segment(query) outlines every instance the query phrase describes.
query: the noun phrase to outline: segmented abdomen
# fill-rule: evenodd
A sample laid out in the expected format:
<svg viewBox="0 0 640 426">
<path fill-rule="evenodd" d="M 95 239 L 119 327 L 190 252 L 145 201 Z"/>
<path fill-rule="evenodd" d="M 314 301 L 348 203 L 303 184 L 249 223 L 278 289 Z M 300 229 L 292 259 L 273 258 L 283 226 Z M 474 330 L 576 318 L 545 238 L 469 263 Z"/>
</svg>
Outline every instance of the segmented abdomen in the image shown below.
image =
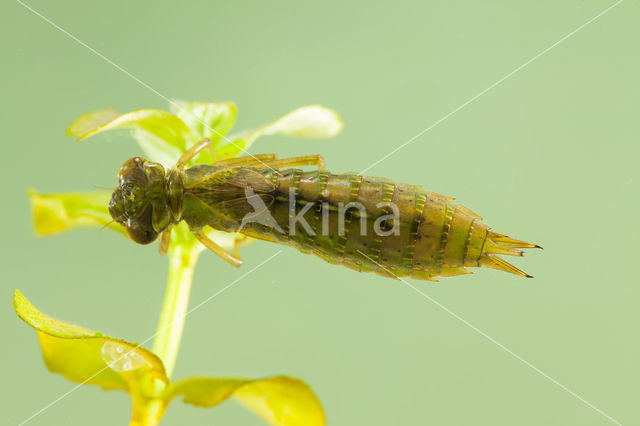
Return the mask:
<svg viewBox="0 0 640 426">
<path fill-rule="evenodd" d="M 298 169 L 288 169 L 277 175 L 271 172 L 271 178 L 276 185 L 275 200 L 268 208 L 283 232 L 257 223 L 250 224 L 241 231 L 248 235 L 293 246 L 303 252 L 314 254 L 329 262 L 346 266 L 359 271 L 373 272 L 386 276 L 405 276 L 417 279 L 431 279 L 435 276 L 448 276 L 468 273 L 465 267 L 486 266 L 526 276 L 526 274 L 499 258 L 495 254 L 521 255 L 519 248 L 531 247 L 535 245 L 516 240 L 490 231 L 477 215 L 447 197 L 412 186 L 385 179 L 349 174 L 332 174 L 326 171 L 305 172 Z M 291 215 L 302 214 L 307 226 L 297 220 L 295 232 L 289 228 Z M 397 223 L 390 219 L 376 223 L 377 219 L 397 213 Z M 362 225 L 358 205 L 366 219 Z"/>
</svg>

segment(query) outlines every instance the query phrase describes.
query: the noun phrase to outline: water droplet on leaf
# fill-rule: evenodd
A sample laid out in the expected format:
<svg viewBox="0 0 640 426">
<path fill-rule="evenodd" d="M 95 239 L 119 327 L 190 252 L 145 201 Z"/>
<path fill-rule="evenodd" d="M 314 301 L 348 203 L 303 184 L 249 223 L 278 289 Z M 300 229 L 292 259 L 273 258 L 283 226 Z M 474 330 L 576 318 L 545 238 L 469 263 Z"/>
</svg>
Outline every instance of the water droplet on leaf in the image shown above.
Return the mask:
<svg viewBox="0 0 640 426">
<path fill-rule="evenodd" d="M 127 346 L 113 341 L 107 341 L 102 345 L 101 353 L 103 361 L 113 370 L 117 372 L 123 372 L 135 370 L 146 366 L 150 366 L 143 356 Z"/>
</svg>

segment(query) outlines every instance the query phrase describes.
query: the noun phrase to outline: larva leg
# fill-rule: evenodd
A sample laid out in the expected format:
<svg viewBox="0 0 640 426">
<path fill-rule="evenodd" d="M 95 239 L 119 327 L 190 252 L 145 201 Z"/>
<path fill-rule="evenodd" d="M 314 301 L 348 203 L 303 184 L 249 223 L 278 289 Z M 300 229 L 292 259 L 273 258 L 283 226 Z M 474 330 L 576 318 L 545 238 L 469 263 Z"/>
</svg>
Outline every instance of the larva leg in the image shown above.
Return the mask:
<svg viewBox="0 0 640 426">
<path fill-rule="evenodd" d="M 158 248 L 161 255 L 165 255 L 167 252 L 169 246 L 172 228 L 172 226 L 170 226 L 162 233 L 160 243 Z"/>
<path fill-rule="evenodd" d="M 234 253 L 237 258 L 240 259 L 239 246 L 241 243 L 248 239 L 248 237 L 243 235 L 244 236 L 239 237 L 234 240 Z"/>
<path fill-rule="evenodd" d="M 319 155 L 311 155 L 307 156 L 295 157 L 289 158 L 272 160 L 263 162 L 265 165 L 274 168 L 284 168 L 309 165 L 316 166 L 321 170 L 325 169 L 324 168 L 324 158 Z"/>
<path fill-rule="evenodd" d="M 206 247 L 232 265 L 238 267 L 242 266 L 242 260 L 238 256 L 234 256 L 205 235 L 200 228 L 200 230 L 193 231 L 193 235 Z"/>
<path fill-rule="evenodd" d="M 266 162 L 276 160 L 277 158 L 276 154 L 256 154 L 258 155 L 238 157 L 229 159 L 218 160 L 214 164 L 217 166 L 253 166 L 256 164 L 261 164 L 262 162 Z"/>
<path fill-rule="evenodd" d="M 195 144 L 184 153 L 179 159 L 176 164 L 176 168 L 182 169 L 187 163 L 199 153 L 203 150 L 207 148 L 211 148 L 212 146 L 211 140 L 207 138 L 202 140 Z M 212 153 L 215 161 L 215 153 L 212 149 Z"/>
</svg>

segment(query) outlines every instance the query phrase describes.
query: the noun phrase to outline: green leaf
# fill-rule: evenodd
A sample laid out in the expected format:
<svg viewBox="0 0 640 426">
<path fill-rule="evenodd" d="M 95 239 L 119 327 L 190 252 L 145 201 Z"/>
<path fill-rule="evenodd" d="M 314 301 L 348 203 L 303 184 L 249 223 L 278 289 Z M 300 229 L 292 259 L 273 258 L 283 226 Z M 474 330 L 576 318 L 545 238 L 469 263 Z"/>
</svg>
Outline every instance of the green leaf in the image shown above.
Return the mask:
<svg viewBox="0 0 640 426">
<path fill-rule="evenodd" d="M 235 103 L 231 102 L 190 102 L 179 100 L 172 100 L 170 106 L 172 113 L 176 114 L 190 129 L 198 140 L 209 138 L 212 142 L 214 149 L 227 132 L 231 129 L 235 122 L 237 110 Z M 210 150 L 203 150 L 191 162 L 191 164 L 210 164 L 214 161 Z"/>
<path fill-rule="evenodd" d="M 280 426 L 323 426 L 326 422 L 321 404 L 311 389 L 301 380 L 284 376 L 278 376 L 269 378 L 254 380 L 231 378 L 190 378 L 170 385 L 166 390 L 165 398 L 169 401 L 178 396 L 183 396 L 183 402 L 202 407 L 211 407 L 219 404 L 231 396 L 255 412 L 270 424 Z"/>
<path fill-rule="evenodd" d="M 57 320 L 38 311 L 17 289 L 14 293 L 13 305 L 18 316 L 37 331 L 45 363 L 49 371 L 61 374 L 69 380 L 76 382 L 98 385 L 105 389 L 119 389 L 131 392 L 140 392 L 141 383 L 150 382 L 150 378 L 160 379 L 164 384 L 168 382 L 162 363 L 159 358 L 149 351 L 132 343 L 110 337 L 83 327 Z"/>
<path fill-rule="evenodd" d="M 280 134 L 293 137 L 304 138 L 332 138 L 341 132 L 344 125 L 339 115 L 332 109 L 319 105 L 311 105 L 296 109 L 272 123 L 265 125 L 253 130 L 246 130 L 228 137 L 233 141 L 223 145 L 215 151 L 218 158 L 231 158 L 239 155 L 250 147 L 257 138 L 263 135 L 271 135 Z"/>
<path fill-rule="evenodd" d="M 99 110 L 86 113 L 82 115 L 78 118 L 67 128 L 67 136 L 77 136 L 79 137 L 90 132 L 116 118 L 119 114 L 119 112 L 113 109 L 106 109 L 104 110 Z"/>
<path fill-rule="evenodd" d="M 234 158 L 244 153 L 246 154 L 247 149 L 251 146 L 256 139 L 265 132 L 261 128 L 254 130 L 246 130 L 235 134 L 228 138 L 232 141 L 223 144 L 218 148 L 216 150 L 216 158 L 221 159 Z"/>
<path fill-rule="evenodd" d="M 301 138 L 330 138 L 339 134 L 342 130 L 344 125 L 339 115 L 332 109 L 319 105 L 311 105 L 296 109 L 274 122 L 268 125 L 264 133 L 267 135 L 278 134 Z"/>
<path fill-rule="evenodd" d="M 84 192 L 49 194 L 41 194 L 31 188 L 28 192 L 32 208 L 34 227 L 37 234 L 42 236 L 59 233 L 81 227 L 106 227 L 118 232 L 128 238 L 125 228 L 121 225 L 113 221 L 108 210 L 108 205 L 111 195 L 106 192 Z M 226 249 L 231 250 L 235 249 L 235 240 L 241 239 L 240 247 L 247 245 L 256 240 L 237 233 L 230 233 L 207 228 L 207 235 L 219 245 Z M 192 235 L 185 223 L 181 223 L 173 229 L 172 236 L 174 243 L 195 246 L 200 250 L 205 249 Z"/>
<path fill-rule="evenodd" d="M 211 102 L 190 102 L 179 100 L 171 100 L 171 111 L 185 123 L 199 140 L 206 138 L 210 138 L 214 144 L 231 129 L 235 122 L 237 111 L 235 103 L 229 101 Z"/>
<path fill-rule="evenodd" d="M 165 396 L 166 400 L 171 400 L 179 396 L 183 396 L 183 402 L 200 407 L 212 407 L 221 403 L 233 395 L 233 393 L 242 385 L 251 381 L 246 379 L 226 378 L 201 378 L 191 378 L 179 381 L 172 384 L 167 388 Z"/>
<path fill-rule="evenodd" d="M 134 129 L 133 135 L 150 160 L 159 162 L 166 166 L 173 166 L 182 153 L 186 150 L 188 145 L 195 143 L 196 139 L 184 122 L 177 117 L 165 111 L 153 109 L 142 109 L 121 115 L 114 119 L 80 136 L 79 141 L 103 132 L 120 129 Z"/>
<path fill-rule="evenodd" d="M 321 426 L 327 424 L 320 402 L 310 388 L 301 380 L 284 376 L 280 376 L 261 380 L 257 380 L 240 387 L 234 395 L 236 399 L 255 412 L 272 425 L 287 426 Z"/>
<path fill-rule="evenodd" d="M 47 235 L 81 227 L 94 226 L 106 226 L 126 236 L 126 230 L 120 225 L 113 222 L 108 209 L 108 203 L 112 194 L 105 192 L 84 192 L 49 194 L 40 194 L 33 190 L 29 190 L 28 194 L 31 202 L 35 230 L 40 235 Z"/>
</svg>

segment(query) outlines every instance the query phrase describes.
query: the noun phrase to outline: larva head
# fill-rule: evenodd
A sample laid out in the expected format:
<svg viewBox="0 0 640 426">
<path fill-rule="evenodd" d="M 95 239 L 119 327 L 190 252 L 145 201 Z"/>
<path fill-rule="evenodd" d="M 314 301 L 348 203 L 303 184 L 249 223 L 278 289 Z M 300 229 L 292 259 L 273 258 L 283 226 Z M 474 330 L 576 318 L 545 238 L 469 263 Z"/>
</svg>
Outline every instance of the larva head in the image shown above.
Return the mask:
<svg viewBox="0 0 640 426">
<path fill-rule="evenodd" d="M 124 162 L 118 173 L 119 186 L 113 192 L 109 205 L 110 214 L 115 221 L 125 226 L 129 237 L 134 241 L 140 244 L 147 244 L 153 242 L 169 223 L 169 213 L 164 194 L 164 169 L 160 164 L 151 162 L 141 157 L 134 157 Z"/>
</svg>

